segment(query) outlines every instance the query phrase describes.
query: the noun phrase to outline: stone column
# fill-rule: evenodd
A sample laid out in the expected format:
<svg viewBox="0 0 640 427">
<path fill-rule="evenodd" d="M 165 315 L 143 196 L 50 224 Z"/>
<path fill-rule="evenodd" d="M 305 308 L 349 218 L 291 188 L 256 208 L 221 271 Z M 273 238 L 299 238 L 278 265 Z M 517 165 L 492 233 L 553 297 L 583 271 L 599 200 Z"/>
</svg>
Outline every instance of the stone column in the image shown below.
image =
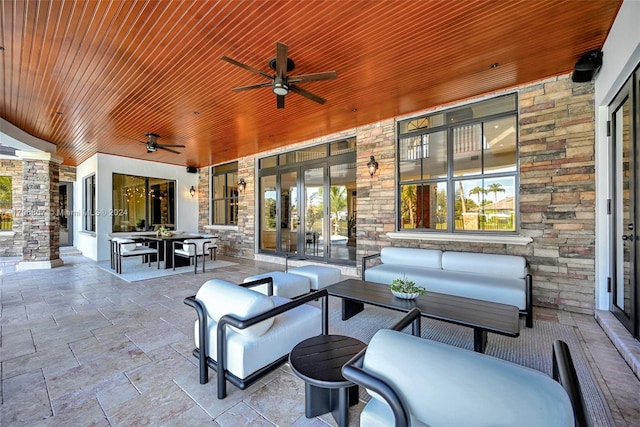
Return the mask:
<svg viewBox="0 0 640 427">
<path fill-rule="evenodd" d="M 22 194 L 23 224 L 22 222 L 24 240 L 22 254 L 22 261 L 16 266 L 16 270 L 46 269 L 60 266 L 64 263 L 59 256 L 59 166 L 62 162 L 61 158 L 53 154 L 42 152 L 35 152 L 17 151 L 15 155 L 23 161 L 23 190 Z"/>
</svg>

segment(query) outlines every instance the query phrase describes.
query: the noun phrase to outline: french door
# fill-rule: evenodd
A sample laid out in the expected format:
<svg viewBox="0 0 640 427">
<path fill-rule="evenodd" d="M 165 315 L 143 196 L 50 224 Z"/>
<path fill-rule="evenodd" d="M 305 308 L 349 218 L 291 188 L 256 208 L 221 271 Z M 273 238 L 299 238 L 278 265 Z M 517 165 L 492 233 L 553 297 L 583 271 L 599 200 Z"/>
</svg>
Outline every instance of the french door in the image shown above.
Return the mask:
<svg viewBox="0 0 640 427">
<path fill-rule="evenodd" d="M 295 167 L 281 168 L 273 173 L 265 173 L 260 179 L 260 251 L 281 254 L 293 254 L 314 260 L 339 263 L 355 263 L 356 236 L 355 231 L 356 207 L 356 179 L 355 154 L 321 161 L 315 161 Z"/>
<path fill-rule="evenodd" d="M 640 122 L 640 114 L 638 94 L 638 86 L 640 82 L 637 71 L 635 77 L 631 78 L 616 98 L 610 109 L 611 137 L 612 144 L 611 187 L 612 200 L 611 207 L 611 231 L 610 235 L 612 251 L 611 258 L 611 287 L 610 310 L 631 333 L 634 337 L 639 338 L 640 328 L 638 269 L 639 242 L 637 228 L 640 223 L 639 219 L 640 211 L 636 206 L 640 189 L 639 156 L 638 126 Z"/>
</svg>

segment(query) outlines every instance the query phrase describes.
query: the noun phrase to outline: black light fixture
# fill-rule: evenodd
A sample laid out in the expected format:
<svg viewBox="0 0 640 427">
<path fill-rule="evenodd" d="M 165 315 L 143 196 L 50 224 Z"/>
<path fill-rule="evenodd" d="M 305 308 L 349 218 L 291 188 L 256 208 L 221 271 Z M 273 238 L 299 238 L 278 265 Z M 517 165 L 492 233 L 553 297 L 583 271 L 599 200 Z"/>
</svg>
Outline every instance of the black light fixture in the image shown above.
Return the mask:
<svg viewBox="0 0 640 427">
<path fill-rule="evenodd" d="M 192 185 L 189 191 L 190 194 L 192 198 L 195 196 L 196 192 L 196 190 L 194 186 Z"/>
<path fill-rule="evenodd" d="M 371 176 L 372 178 L 374 174 L 377 170 L 378 170 L 379 166 L 378 162 L 376 161 L 374 156 L 372 155 L 371 154 L 370 160 L 367 164 L 368 169 Z"/>
<path fill-rule="evenodd" d="M 238 190 L 239 192 L 243 192 L 244 191 L 246 187 L 246 183 L 244 179 L 245 178 L 241 178 L 238 184 Z"/>
</svg>

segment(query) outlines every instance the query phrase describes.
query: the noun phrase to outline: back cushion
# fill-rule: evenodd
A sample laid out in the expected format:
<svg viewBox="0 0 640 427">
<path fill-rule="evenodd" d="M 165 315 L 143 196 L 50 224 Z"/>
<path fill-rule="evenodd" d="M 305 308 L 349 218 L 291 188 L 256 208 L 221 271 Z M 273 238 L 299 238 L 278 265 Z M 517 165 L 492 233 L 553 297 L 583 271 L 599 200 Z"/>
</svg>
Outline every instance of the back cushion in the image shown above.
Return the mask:
<svg viewBox="0 0 640 427">
<path fill-rule="evenodd" d="M 124 253 L 130 251 L 135 250 L 137 245 L 136 244 L 134 240 L 125 238 L 113 238 L 112 240 L 119 244 L 121 253 Z"/>
<path fill-rule="evenodd" d="M 444 270 L 449 270 L 501 277 L 519 278 L 523 278 L 527 275 L 526 261 L 524 257 L 511 255 L 491 254 L 463 252 L 453 252 L 445 251 L 442 256 L 442 265 Z"/>
<path fill-rule="evenodd" d="M 386 247 L 381 250 L 381 259 L 382 263 L 397 264 L 418 267 L 422 267 L 438 269 L 442 269 L 441 259 L 442 255 L 442 251 L 435 249 L 401 248 L 402 247 Z"/>
<path fill-rule="evenodd" d="M 216 322 L 224 315 L 229 314 L 244 320 L 266 312 L 275 307 L 272 299 L 267 296 L 252 290 L 221 279 L 213 279 L 204 283 L 196 294 L 196 299 L 205 306 L 208 316 Z M 255 337 L 261 336 L 269 330 L 275 319 L 271 318 L 243 330 L 233 328 L 239 333 L 243 335 Z"/>
</svg>

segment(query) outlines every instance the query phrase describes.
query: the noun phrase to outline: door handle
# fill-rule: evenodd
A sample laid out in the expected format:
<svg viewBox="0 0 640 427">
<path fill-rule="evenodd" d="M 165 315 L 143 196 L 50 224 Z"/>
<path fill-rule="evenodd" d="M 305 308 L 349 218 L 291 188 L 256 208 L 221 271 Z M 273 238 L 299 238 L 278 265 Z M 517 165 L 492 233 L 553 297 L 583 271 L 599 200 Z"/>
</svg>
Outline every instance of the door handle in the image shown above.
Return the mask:
<svg viewBox="0 0 640 427">
<path fill-rule="evenodd" d="M 633 242 L 635 238 L 634 234 L 630 234 L 628 235 L 622 235 L 622 240 L 628 240 Z"/>
</svg>

